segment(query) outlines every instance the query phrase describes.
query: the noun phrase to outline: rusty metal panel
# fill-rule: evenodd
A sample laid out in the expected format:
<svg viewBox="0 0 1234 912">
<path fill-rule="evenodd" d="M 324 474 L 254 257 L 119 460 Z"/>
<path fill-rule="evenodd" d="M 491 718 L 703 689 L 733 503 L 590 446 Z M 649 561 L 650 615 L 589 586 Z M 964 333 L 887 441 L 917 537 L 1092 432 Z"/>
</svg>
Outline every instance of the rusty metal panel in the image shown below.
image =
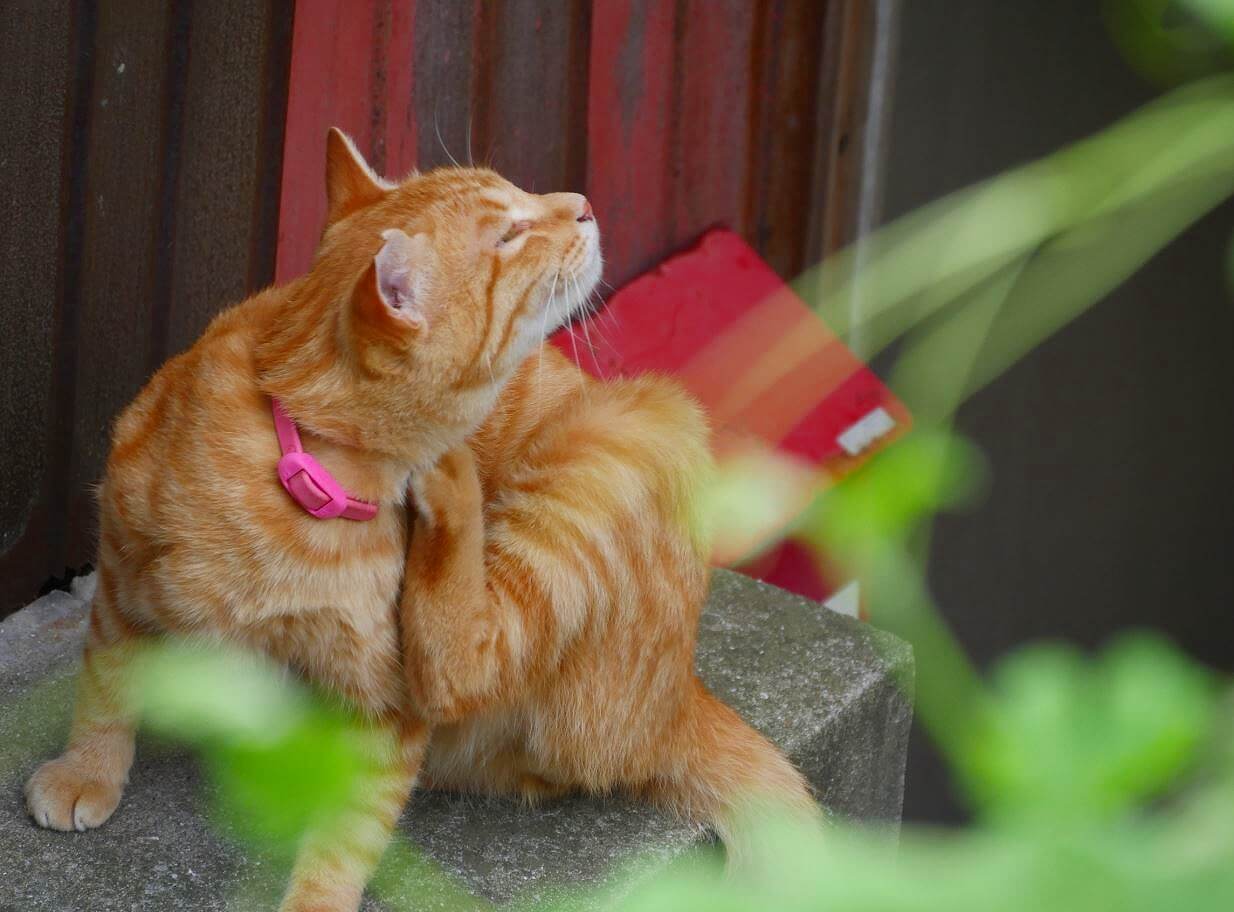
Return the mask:
<svg viewBox="0 0 1234 912">
<path fill-rule="evenodd" d="M 828 91 L 820 85 L 825 13 L 828 6 L 813 0 L 774 0 L 765 6 L 765 15 L 759 24 L 751 73 L 758 84 L 749 127 L 752 139 L 746 237 L 783 278 L 791 278 L 819 257 L 805 242 L 812 219 L 826 207 L 827 200 L 814 192 L 815 146 L 818 129 L 818 97 Z"/>
<path fill-rule="evenodd" d="M 476 75 L 472 142 L 467 157 L 491 165 L 518 185 L 536 192 L 584 189 L 587 152 L 587 80 L 590 4 L 579 0 L 520 0 L 482 6 L 476 48 Z"/>
<path fill-rule="evenodd" d="M 4 495 L 0 509 L 0 616 L 30 599 L 48 576 L 93 559 L 96 519 L 91 489 L 103 470 L 112 421 L 168 353 L 189 344 L 216 310 L 272 276 L 290 16 L 287 0 L 155 3 L 151 0 L 121 0 L 104 4 L 81 2 L 25 3 L 20 15 L 0 18 L 0 55 L 5 59 L 3 92 L 18 127 L 0 138 L 0 182 L 15 201 L 0 231 L 0 279 L 13 325 L 4 334 L 0 386 L 22 397 L 0 412 L 6 446 L 0 452 L 0 473 L 23 497 Z"/>
<path fill-rule="evenodd" d="M 751 151 L 755 146 L 757 125 L 751 118 L 759 89 L 753 64 L 765 5 L 736 0 L 690 0 L 685 4 L 684 19 L 678 30 L 676 90 L 671 181 L 673 185 L 672 240 L 675 247 L 690 242 L 710 226 L 722 224 L 744 234 L 746 230 L 746 197 L 752 187 Z"/>
<path fill-rule="evenodd" d="M 414 167 L 425 169 L 456 162 L 491 163 L 526 187 L 550 188 L 583 187 L 586 154 L 587 16 L 591 5 L 583 1 L 522 0 L 508 3 L 431 3 L 402 0 L 300 0 L 294 31 L 285 145 L 277 277 L 283 281 L 307 269 L 324 220 L 323 180 L 326 129 L 333 124 L 348 132 L 378 172 L 397 177 Z"/>
<path fill-rule="evenodd" d="M 678 27 L 678 5 L 670 0 L 612 0 L 598 4 L 593 10 L 588 115 L 588 167 L 587 190 L 601 222 L 610 283 L 619 284 L 656 262 L 674 247 L 670 226 L 672 203 L 672 146 L 668 140 L 673 128 L 674 36 Z"/>
<path fill-rule="evenodd" d="M 475 55 L 477 17 L 484 1 L 439 3 L 423 1 L 415 3 L 413 30 L 412 87 L 409 114 L 415 141 L 415 160 L 407 164 L 423 170 L 457 161 L 466 161 L 469 135 L 474 131 L 473 100 L 476 62 Z"/>
<path fill-rule="evenodd" d="M 23 593 L 32 592 L 47 574 L 53 559 L 47 554 L 46 541 L 55 412 L 56 342 L 60 320 L 58 304 L 66 273 L 60 268 L 62 195 L 60 174 L 71 90 L 76 74 L 72 61 L 75 42 L 70 3 L 26 0 L 10 11 L 10 19 L 23 21 L 22 28 L 0 28 L 0 96 L 5 99 L 5 129 L 0 132 L 0 189 L 5 199 L 5 216 L 0 221 L 0 469 L 0 618 L 19 603 Z"/>
<path fill-rule="evenodd" d="M 171 88 L 166 60 L 183 38 L 177 7 L 134 0 L 119 0 L 99 6 L 93 61 L 93 74 L 82 193 L 84 242 L 76 307 L 79 329 L 77 350 L 64 356 L 74 359 L 73 431 L 68 479 L 68 550 L 77 555 L 93 551 L 94 505 L 90 487 L 99 480 L 108 450 L 111 420 L 144 384 L 160 347 L 155 324 L 163 319 L 155 296 L 166 284 L 159 224 L 168 212 L 161 187 L 175 161 L 165 155 L 165 95 Z"/>
<path fill-rule="evenodd" d="M 378 120 L 373 95 L 376 73 L 373 51 L 382 5 L 376 0 L 300 0 L 294 20 L 281 189 L 276 277 L 280 282 L 303 272 L 309 264 L 325 215 L 324 181 L 325 137 L 328 126 L 336 126 L 348 133 L 366 153 L 372 150 Z"/>
<path fill-rule="evenodd" d="M 95 508 L 91 489 L 101 476 L 109 445 L 111 422 L 169 354 L 190 344 L 214 313 L 269 277 L 274 209 L 267 194 L 275 188 L 263 155 L 273 155 L 263 104 L 281 108 L 278 66 L 267 67 L 267 56 L 285 46 L 277 24 L 286 17 L 286 4 L 151 2 L 147 0 L 119 0 L 98 6 L 88 131 L 82 139 L 85 165 L 81 180 L 83 231 L 80 289 L 75 303 L 79 342 L 75 351 L 71 456 L 67 477 L 67 554 L 70 564 L 89 558 L 94 550 Z M 273 69 L 276 81 L 268 90 L 261 81 Z"/>
<path fill-rule="evenodd" d="M 302 273 L 309 267 L 325 216 L 324 181 L 325 135 L 331 125 L 346 131 L 378 172 L 396 177 L 412 169 L 465 160 L 471 132 L 477 7 L 465 2 L 438 3 L 409 0 L 299 0 L 293 32 L 284 145 L 276 277 L 281 282 Z"/>
<path fill-rule="evenodd" d="M 287 131 L 278 276 L 285 279 L 308 267 L 324 209 L 321 190 L 325 127 L 336 123 L 350 130 L 378 169 L 390 174 L 456 162 L 489 163 L 529 190 L 584 188 L 603 222 L 609 282 L 619 285 L 716 224 L 741 232 L 786 278 L 818 257 L 812 236 L 835 235 L 818 213 L 838 191 L 818 171 L 838 160 L 837 133 L 855 107 L 832 96 L 858 90 L 851 48 L 863 25 L 860 0 L 594 0 L 431 3 L 412 0 L 301 0 L 297 11 Z"/>
<path fill-rule="evenodd" d="M 216 313 L 272 280 L 286 91 L 291 18 L 280 11 L 288 6 L 279 0 L 260 4 L 247 0 L 214 0 L 192 6 L 178 148 L 179 158 L 169 232 L 172 247 L 163 254 L 171 271 L 166 337 L 158 361 L 191 345 Z"/>
<path fill-rule="evenodd" d="M 857 233 L 857 216 L 863 146 L 862 131 L 867 113 L 868 92 L 875 26 L 875 5 L 867 0 L 829 0 L 826 11 L 819 62 L 819 82 L 815 110 L 815 149 L 812 164 L 812 198 L 814 202 L 802 244 L 806 264 L 816 261 L 853 241 Z"/>
<path fill-rule="evenodd" d="M 804 238 L 814 202 L 810 197 L 815 145 L 820 46 L 823 38 L 823 5 L 813 0 L 778 0 L 755 4 L 740 2 L 617 0 L 596 5 L 593 15 L 589 126 L 588 188 L 604 225 L 611 280 L 618 285 L 690 242 L 709 226 L 725 225 L 741 233 L 787 277 L 804 265 Z"/>
</svg>

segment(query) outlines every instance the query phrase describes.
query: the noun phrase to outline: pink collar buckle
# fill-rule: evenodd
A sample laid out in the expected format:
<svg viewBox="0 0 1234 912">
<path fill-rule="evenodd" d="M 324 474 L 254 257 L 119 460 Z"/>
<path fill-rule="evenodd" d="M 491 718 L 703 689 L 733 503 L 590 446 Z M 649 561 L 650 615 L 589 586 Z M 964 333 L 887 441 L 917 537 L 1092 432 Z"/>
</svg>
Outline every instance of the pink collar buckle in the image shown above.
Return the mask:
<svg viewBox="0 0 1234 912">
<path fill-rule="evenodd" d="M 272 409 L 276 432 L 282 454 L 277 467 L 280 482 L 293 500 L 312 516 L 319 519 L 341 518 L 358 521 L 366 521 L 375 517 L 378 509 L 376 504 L 350 496 L 333 476 L 309 454 L 304 452 L 296 423 L 286 413 L 277 399 L 272 398 Z"/>
</svg>

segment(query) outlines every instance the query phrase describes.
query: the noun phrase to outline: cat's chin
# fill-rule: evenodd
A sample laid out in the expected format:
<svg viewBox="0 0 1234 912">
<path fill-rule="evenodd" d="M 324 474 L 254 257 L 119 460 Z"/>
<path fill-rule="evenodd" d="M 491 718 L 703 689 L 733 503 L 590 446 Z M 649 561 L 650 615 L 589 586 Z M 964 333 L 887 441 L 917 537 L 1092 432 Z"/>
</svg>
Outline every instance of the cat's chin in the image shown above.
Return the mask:
<svg viewBox="0 0 1234 912">
<path fill-rule="evenodd" d="M 579 281 L 584 301 L 589 300 L 591 294 L 598 285 L 602 275 L 603 263 L 602 257 L 596 252 L 582 271 Z"/>
<path fill-rule="evenodd" d="M 548 302 L 550 321 L 546 323 L 543 339 L 546 340 L 562 329 L 577 321 L 589 318 L 601 305 L 593 302 L 591 297 L 600 279 L 603 264 L 597 255 L 593 261 L 571 276 L 564 296 L 564 306 L 556 305 L 552 299 Z"/>
</svg>

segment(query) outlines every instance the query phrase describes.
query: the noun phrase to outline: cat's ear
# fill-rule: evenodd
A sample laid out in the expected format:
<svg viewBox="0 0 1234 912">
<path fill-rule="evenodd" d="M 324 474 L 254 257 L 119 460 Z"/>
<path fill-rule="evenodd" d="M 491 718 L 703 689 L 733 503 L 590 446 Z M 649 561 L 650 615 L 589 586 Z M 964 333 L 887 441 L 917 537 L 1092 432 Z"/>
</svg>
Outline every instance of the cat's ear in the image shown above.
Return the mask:
<svg viewBox="0 0 1234 912">
<path fill-rule="evenodd" d="M 347 215 L 382 198 L 392 185 L 380 178 L 368 165 L 350 138 L 338 129 L 331 126 L 327 136 L 326 175 L 327 203 L 327 225 L 332 224 Z"/>
<path fill-rule="evenodd" d="M 426 265 L 429 253 L 427 236 L 421 233 L 412 238 L 399 229 L 388 229 L 381 234 L 385 242 L 374 259 L 373 268 L 376 293 L 384 305 L 401 318 L 413 324 L 422 326 L 426 322 L 419 279 Z"/>
<path fill-rule="evenodd" d="M 370 339 L 382 339 L 402 347 L 412 339 L 421 335 L 428 327 L 425 295 L 426 277 L 432 254 L 431 245 L 426 234 L 418 234 L 413 237 L 398 229 L 388 229 L 381 234 L 385 242 L 366 270 L 356 291 L 355 312 L 361 332 Z"/>
</svg>

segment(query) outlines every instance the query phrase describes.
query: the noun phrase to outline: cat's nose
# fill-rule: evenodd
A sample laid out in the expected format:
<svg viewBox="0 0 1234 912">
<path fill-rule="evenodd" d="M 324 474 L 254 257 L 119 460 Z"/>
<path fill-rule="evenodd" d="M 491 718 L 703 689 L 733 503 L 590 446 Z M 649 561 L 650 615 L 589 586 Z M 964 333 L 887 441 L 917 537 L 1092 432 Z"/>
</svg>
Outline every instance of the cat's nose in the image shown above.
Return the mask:
<svg viewBox="0 0 1234 912">
<path fill-rule="evenodd" d="M 582 200 L 582 208 L 581 213 L 576 220 L 581 223 L 582 222 L 594 221 L 594 216 L 592 207 L 589 201 L 584 197 Z"/>
</svg>

